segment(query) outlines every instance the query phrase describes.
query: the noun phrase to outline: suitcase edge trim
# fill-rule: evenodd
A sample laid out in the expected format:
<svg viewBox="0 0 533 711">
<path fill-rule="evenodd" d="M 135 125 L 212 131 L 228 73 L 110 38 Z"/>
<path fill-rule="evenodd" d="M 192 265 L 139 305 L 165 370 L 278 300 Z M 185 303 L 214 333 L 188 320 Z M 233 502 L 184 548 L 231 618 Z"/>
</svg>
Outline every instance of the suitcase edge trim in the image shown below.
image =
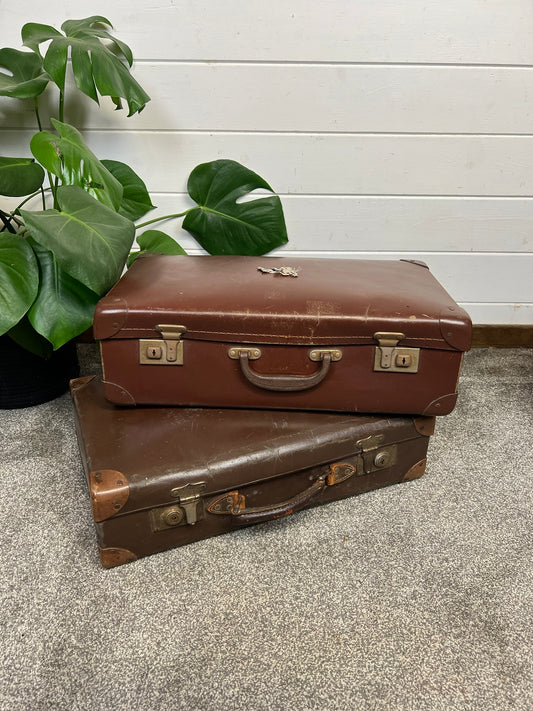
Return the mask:
<svg viewBox="0 0 533 711">
<path fill-rule="evenodd" d="M 115 567 L 138 560 L 138 556 L 134 553 L 126 549 L 113 547 L 111 548 L 103 548 L 99 545 L 99 550 L 102 566 L 105 568 L 110 568 Z"/>
</svg>

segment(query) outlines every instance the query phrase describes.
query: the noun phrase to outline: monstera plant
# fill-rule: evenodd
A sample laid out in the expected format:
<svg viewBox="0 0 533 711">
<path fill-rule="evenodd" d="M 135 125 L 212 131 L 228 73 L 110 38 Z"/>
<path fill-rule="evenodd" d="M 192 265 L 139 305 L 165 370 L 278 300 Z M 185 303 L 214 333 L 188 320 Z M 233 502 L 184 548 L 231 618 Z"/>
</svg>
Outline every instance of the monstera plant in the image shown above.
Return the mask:
<svg viewBox="0 0 533 711">
<path fill-rule="evenodd" d="M 130 48 L 111 33 L 112 27 L 107 18 L 95 16 L 80 20 L 67 20 L 58 30 L 48 25 L 30 23 L 22 26 L 23 49 L 0 48 L 0 97 L 16 98 L 24 111 L 32 102 L 37 131 L 30 140 L 28 156 L 0 157 L 0 194 L 7 199 L 0 207 L 0 339 L 12 341 L 44 360 L 91 326 L 96 301 L 118 280 L 126 264 L 140 252 L 129 253 L 136 237 L 141 252 L 185 253 L 177 241 L 158 229 L 145 229 L 158 221 L 183 217 L 182 225 L 209 254 L 264 254 L 287 241 L 282 205 L 266 181 L 248 168 L 232 160 L 218 160 L 195 167 L 186 184 L 193 205 L 186 211 L 138 223 L 154 207 L 145 184 L 130 166 L 118 161 L 100 159 L 92 152 L 78 129 L 65 121 L 66 97 L 79 91 L 98 103 L 101 97 L 109 97 L 118 110 L 126 103 L 129 117 L 143 110 L 150 98 L 130 73 L 133 60 Z M 269 193 L 250 200 L 238 200 L 258 188 Z M 57 107 L 43 117 L 42 105 Z"/>
</svg>

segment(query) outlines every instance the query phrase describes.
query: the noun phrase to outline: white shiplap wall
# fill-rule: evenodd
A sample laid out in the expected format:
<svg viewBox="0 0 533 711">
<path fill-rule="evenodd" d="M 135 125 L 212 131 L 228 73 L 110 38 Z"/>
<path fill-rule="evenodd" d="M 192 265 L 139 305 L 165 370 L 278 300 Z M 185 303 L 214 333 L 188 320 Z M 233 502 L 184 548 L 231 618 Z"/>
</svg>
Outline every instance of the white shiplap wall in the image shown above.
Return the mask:
<svg viewBox="0 0 533 711">
<path fill-rule="evenodd" d="M 90 104 L 84 124 L 86 139 L 99 156 L 128 161 L 146 181 L 160 214 L 179 211 L 190 204 L 185 193 L 186 177 L 197 163 L 221 157 L 237 159 L 263 176 L 282 197 L 291 242 L 283 249 L 295 258 L 301 254 L 423 259 L 456 300 L 467 308 L 475 323 L 533 323 L 533 256 L 530 249 L 533 224 L 533 0 L 321 0 L 119 0 L 99 6 L 81 0 L 9 3 L 0 0 L 2 44 L 19 48 L 21 25 L 30 20 L 58 25 L 65 19 L 100 14 L 108 17 L 136 57 L 135 75 L 153 99 L 142 114 L 127 120 L 124 112 L 100 111 Z M 32 126 L 31 105 L 22 121 L 12 113 L 10 102 L 0 101 L 0 154 L 19 154 Z M 196 248 L 192 239 L 176 228 L 170 228 L 188 250 Z M 78 121 L 81 107 L 74 107 L 70 118 Z"/>
</svg>

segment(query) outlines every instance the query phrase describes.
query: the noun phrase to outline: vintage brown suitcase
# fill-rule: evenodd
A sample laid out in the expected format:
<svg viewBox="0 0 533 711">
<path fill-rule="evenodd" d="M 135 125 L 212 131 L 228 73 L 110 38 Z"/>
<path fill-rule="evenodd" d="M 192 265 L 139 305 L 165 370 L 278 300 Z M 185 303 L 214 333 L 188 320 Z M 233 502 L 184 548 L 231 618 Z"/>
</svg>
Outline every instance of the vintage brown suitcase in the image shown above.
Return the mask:
<svg viewBox="0 0 533 711">
<path fill-rule="evenodd" d="M 449 413 L 455 405 L 458 376 L 463 353 L 471 344 L 471 323 L 468 316 L 445 291 L 425 265 L 409 261 L 293 258 L 289 261 L 276 257 L 180 256 L 149 255 L 139 259 L 95 309 L 94 332 L 101 345 L 106 398 L 119 405 L 137 404 L 326 410 L 350 412 L 443 415 Z"/>
<path fill-rule="evenodd" d="M 147 555 L 241 528 L 246 525 L 281 517 L 303 508 L 322 504 L 390 484 L 416 478 L 424 474 L 429 437 L 433 432 L 435 417 L 387 417 L 292 411 L 173 408 L 120 408 L 104 399 L 101 378 L 88 376 L 71 381 L 80 450 L 87 476 L 101 559 L 105 567 L 116 566 Z"/>
</svg>

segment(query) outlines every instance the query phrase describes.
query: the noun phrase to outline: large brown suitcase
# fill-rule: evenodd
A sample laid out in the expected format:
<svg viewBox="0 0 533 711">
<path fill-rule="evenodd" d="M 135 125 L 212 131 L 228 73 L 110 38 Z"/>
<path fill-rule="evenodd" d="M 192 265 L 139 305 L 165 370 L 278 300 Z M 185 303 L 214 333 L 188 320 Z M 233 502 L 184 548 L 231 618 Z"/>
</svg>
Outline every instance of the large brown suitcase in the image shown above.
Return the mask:
<svg viewBox="0 0 533 711">
<path fill-rule="evenodd" d="M 279 257 L 180 256 L 149 255 L 139 259 L 95 309 L 94 332 L 101 345 L 106 398 L 119 405 L 137 404 L 326 410 L 352 412 L 445 415 L 455 406 L 458 376 L 463 353 L 470 346 L 471 324 L 469 317 L 444 290 L 425 265 L 408 261 L 292 258 L 289 262 Z"/>
<path fill-rule="evenodd" d="M 100 378 L 91 376 L 71 381 L 80 450 L 87 477 L 101 558 L 104 567 L 116 566 L 147 555 L 210 537 L 379 487 L 419 477 L 424 473 L 429 437 L 433 431 L 435 417 L 386 417 L 293 411 L 174 408 L 120 408 L 105 400 Z"/>
</svg>

